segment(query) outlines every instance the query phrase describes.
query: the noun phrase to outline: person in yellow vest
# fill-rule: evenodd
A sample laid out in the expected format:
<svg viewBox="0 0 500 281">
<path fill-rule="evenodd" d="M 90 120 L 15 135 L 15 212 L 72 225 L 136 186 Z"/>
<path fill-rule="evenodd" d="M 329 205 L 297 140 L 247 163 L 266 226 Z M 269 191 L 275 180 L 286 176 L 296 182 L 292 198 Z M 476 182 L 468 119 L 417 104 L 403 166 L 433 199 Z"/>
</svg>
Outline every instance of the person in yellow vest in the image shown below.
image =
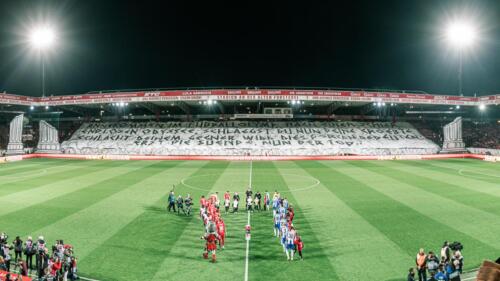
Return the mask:
<svg viewBox="0 0 500 281">
<path fill-rule="evenodd" d="M 426 275 L 426 265 L 427 257 L 423 248 L 421 248 L 418 253 L 416 257 L 416 263 L 418 275 L 418 280 L 421 281 L 425 281 L 427 280 Z"/>
</svg>

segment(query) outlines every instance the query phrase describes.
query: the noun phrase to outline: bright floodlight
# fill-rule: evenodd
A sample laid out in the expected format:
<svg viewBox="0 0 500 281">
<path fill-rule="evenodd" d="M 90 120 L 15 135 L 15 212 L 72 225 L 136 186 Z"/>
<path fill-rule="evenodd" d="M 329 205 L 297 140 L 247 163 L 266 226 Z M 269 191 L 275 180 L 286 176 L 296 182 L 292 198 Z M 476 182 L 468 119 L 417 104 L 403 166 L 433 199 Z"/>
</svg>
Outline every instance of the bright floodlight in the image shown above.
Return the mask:
<svg viewBox="0 0 500 281">
<path fill-rule="evenodd" d="M 476 38 L 477 33 L 473 25 L 469 23 L 465 22 L 454 22 L 449 25 L 447 29 L 447 35 L 446 33 L 447 38 L 451 44 L 459 48 L 467 47 L 472 45 Z"/>
<path fill-rule="evenodd" d="M 32 30 L 29 37 L 31 45 L 36 48 L 39 49 L 46 49 L 53 45 L 55 42 L 56 36 L 55 32 L 52 28 L 45 26 L 41 26 L 43 27 L 38 27 Z"/>
<path fill-rule="evenodd" d="M 486 105 L 484 104 L 480 104 L 479 107 L 480 110 L 483 111 L 486 109 Z"/>
</svg>

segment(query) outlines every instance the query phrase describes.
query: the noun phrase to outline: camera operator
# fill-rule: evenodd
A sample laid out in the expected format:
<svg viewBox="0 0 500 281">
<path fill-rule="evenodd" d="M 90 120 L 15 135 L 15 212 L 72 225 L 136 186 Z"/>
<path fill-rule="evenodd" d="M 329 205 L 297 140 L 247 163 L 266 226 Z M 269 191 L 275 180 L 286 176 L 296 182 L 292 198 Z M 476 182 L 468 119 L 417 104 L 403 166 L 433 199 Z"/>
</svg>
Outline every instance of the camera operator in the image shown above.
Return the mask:
<svg viewBox="0 0 500 281">
<path fill-rule="evenodd" d="M 65 251 L 64 244 L 63 240 L 56 240 L 56 244 L 52 247 L 53 252 L 53 256 L 60 258 L 58 259 L 63 259 L 64 257 Z"/>
<path fill-rule="evenodd" d="M 18 235 L 15 239 L 13 242 L 13 244 L 15 256 L 14 262 L 19 263 L 20 260 L 22 260 L 23 242 Z M 17 265 L 16 266 L 17 268 Z"/>
<path fill-rule="evenodd" d="M 443 244 L 443 245 L 440 252 L 441 258 L 441 259 L 445 258 L 443 259 L 447 262 L 451 261 L 450 260 L 450 249 L 448 241 L 445 241 Z"/>
<path fill-rule="evenodd" d="M 10 271 L 11 256 L 10 255 L 11 246 L 9 246 L 7 242 L 7 238 L 5 238 L 3 242 L 0 246 L 1 256 L 3 257 L 5 266 L 8 272 L 9 271 Z"/>
<path fill-rule="evenodd" d="M 36 268 L 40 274 L 42 271 L 43 265 L 46 254 L 45 255 L 45 250 L 46 250 L 44 238 L 43 236 L 39 236 L 37 242 L 35 246 L 36 252 Z"/>
<path fill-rule="evenodd" d="M 8 235 L 6 233 L 2 232 L 0 235 L 0 245 L 6 244 L 7 243 Z"/>
<path fill-rule="evenodd" d="M 452 262 L 454 266 L 456 271 L 457 271 L 461 274 L 462 274 L 463 264 L 463 257 L 460 251 L 461 250 L 456 250 L 454 254 L 452 260 Z"/>
<path fill-rule="evenodd" d="M 39 252 L 37 254 L 37 262 L 38 278 L 41 278 L 49 274 L 49 258 L 48 249 L 44 248 L 44 250 L 39 250 Z"/>
<path fill-rule="evenodd" d="M 456 271 L 457 271 L 461 274 L 462 273 L 463 265 L 463 257 L 461 253 L 462 249 L 463 251 L 463 246 L 460 242 L 456 242 L 456 241 L 449 245 L 450 249 L 454 251 L 454 253 L 452 257 L 452 263 Z"/>
<path fill-rule="evenodd" d="M 433 251 L 429 251 L 427 257 L 426 264 L 428 272 L 430 276 L 434 276 L 438 269 L 439 265 L 439 261 Z"/>
<path fill-rule="evenodd" d="M 77 270 L 77 259 L 73 256 L 71 256 L 69 260 L 68 267 L 68 276 L 67 274 L 68 279 L 73 281 L 78 279 Z"/>
<path fill-rule="evenodd" d="M 31 236 L 28 236 L 28 238 L 25 243 L 25 247 L 24 252 L 26 256 L 26 265 L 31 271 L 33 268 L 33 264 L 32 266 L 33 259 L 33 255 L 37 254 L 36 253 L 35 245 L 34 244 Z"/>
</svg>

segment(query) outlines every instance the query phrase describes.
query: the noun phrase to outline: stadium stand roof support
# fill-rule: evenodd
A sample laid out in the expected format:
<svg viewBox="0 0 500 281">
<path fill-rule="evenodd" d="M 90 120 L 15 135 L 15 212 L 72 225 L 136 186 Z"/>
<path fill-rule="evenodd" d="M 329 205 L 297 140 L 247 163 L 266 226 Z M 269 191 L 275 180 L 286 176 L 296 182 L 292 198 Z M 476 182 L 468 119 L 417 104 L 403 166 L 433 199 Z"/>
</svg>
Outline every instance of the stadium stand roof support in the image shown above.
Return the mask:
<svg viewBox="0 0 500 281">
<path fill-rule="evenodd" d="M 216 105 L 218 109 L 219 109 L 221 114 L 225 114 L 225 110 L 224 106 L 221 102 L 217 102 Z"/>
<path fill-rule="evenodd" d="M 191 115 L 191 111 L 189 107 L 185 102 L 181 101 L 177 102 L 176 101 L 176 105 L 187 115 Z"/>
<path fill-rule="evenodd" d="M 155 114 L 159 113 L 161 111 L 158 106 L 154 105 L 155 104 L 145 103 L 139 103 L 139 105 L 152 113 Z"/>
<path fill-rule="evenodd" d="M 328 106 L 327 110 L 327 114 L 330 115 L 334 114 L 335 111 L 341 107 L 340 105 L 335 102 L 333 102 Z"/>
<path fill-rule="evenodd" d="M 71 106 L 68 106 L 64 107 L 64 110 L 72 112 L 77 114 L 80 115 L 84 116 L 87 113 L 83 110 L 81 110 L 81 108 Z M 108 112 L 110 111 L 106 110 L 104 110 Z"/>
</svg>

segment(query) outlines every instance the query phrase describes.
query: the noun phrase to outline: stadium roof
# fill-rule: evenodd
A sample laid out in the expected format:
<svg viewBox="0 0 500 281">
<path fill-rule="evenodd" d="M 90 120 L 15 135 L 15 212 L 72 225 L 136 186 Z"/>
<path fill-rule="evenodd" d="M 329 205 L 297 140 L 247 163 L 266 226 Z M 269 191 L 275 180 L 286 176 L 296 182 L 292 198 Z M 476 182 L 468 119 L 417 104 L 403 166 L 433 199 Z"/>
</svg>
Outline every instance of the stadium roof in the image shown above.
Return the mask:
<svg viewBox="0 0 500 281">
<path fill-rule="evenodd" d="M 495 95 L 476 97 L 455 96 L 447 95 L 434 95 L 426 93 L 420 93 L 400 91 L 392 91 L 340 90 L 318 89 L 283 89 L 236 88 L 232 89 L 158 90 L 144 90 L 96 92 L 74 95 L 69 95 L 42 97 L 34 97 L 14 95 L 6 93 L 0 94 L 0 104 L 5 104 L 31 106 L 54 106 L 122 103 L 165 102 L 181 102 L 198 103 L 216 101 L 291 101 L 344 102 L 367 103 L 392 103 L 438 105 L 452 105 L 475 106 L 482 104 L 500 104 L 500 95 Z"/>
</svg>

